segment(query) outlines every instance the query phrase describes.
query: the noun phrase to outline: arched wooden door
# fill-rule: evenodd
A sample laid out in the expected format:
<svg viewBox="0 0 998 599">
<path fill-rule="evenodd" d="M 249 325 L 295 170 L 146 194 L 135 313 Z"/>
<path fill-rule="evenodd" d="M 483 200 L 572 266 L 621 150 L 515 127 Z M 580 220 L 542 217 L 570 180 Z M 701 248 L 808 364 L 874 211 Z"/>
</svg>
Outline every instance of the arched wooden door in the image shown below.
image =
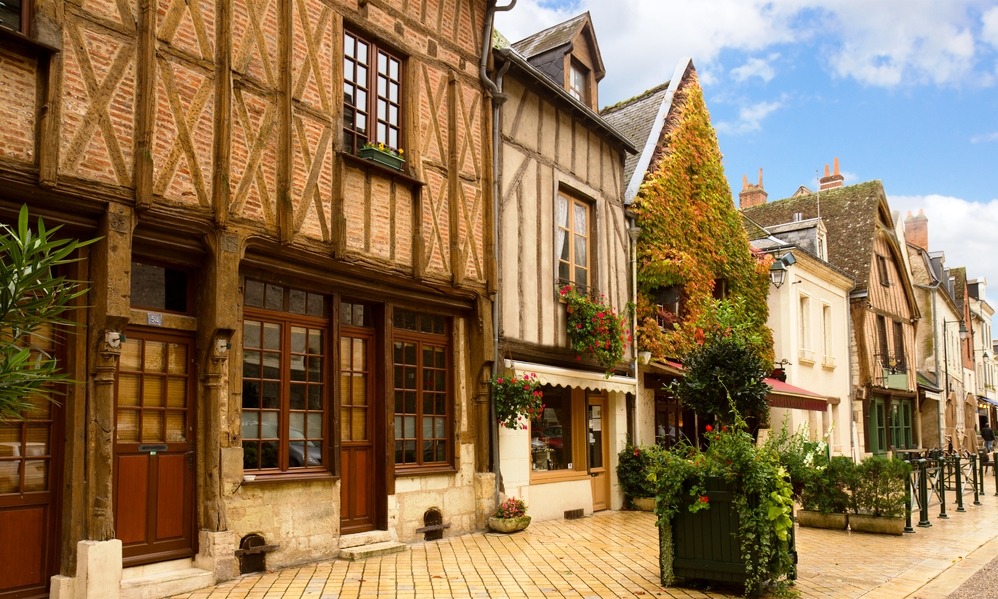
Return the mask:
<svg viewBox="0 0 998 599">
<path fill-rule="evenodd" d="M 194 336 L 184 332 L 136 329 L 127 331 L 122 348 L 116 385 L 115 473 L 115 520 L 116 536 L 123 544 L 123 561 L 126 566 L 191 556 L 195 553 L 194 504 Z"/>
</svg>

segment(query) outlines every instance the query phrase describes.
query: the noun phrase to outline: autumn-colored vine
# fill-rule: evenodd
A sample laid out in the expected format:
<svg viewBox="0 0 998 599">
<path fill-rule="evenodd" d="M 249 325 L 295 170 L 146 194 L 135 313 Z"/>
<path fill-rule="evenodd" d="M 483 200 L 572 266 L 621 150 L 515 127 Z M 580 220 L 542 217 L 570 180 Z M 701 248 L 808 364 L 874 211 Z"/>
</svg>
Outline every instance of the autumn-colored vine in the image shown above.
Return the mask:
<svg viewBox="0 0 998 599">
<path fill-rule="evenodd" d="M 764 340 L 764 360 L 772 360 L 772 332 L 766 327 L 769 260 L 752 252 L 722 166 L 722 157 L 704 100 L 702 90 L 694 72 L 677 92 L 650 171 L 637 196 L 633 208 L 641 231 L 638 243 L 638 348 L 659 357 L 680 357 L 686 354 L 696 341 L 698 320 L 710 304 L 716 280 L 724 280 L 729 297 L 742 298 L 752 323 Z M 669 318 L 662 327 L 653 293 L 673 285 L 682 290 L 683 306 L 677 320 Z"/>
</svg>

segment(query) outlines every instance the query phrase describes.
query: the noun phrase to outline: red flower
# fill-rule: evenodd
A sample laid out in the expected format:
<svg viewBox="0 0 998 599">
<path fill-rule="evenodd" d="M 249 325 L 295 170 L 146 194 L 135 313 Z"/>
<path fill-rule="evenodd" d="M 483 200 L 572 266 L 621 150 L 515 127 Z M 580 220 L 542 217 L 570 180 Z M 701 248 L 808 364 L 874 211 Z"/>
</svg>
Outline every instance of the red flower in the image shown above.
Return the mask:
<svg viewBox="0 0 998 599">
<path fill-rule="evenodd" d="M 640 450 L 639 448 L 635 448 L 633 452 L 633 455 L 636 457 L 640 456 Z"/>
<path fill-rule="evenodd" d="M 699 497 L 699 501 L 702 503 L 707 503 L 710 501 L 709 500 L 708 496 L 704 495 L 706 496 L 701 496 Z"/>
<path fill-rule="evenodd" d="M 705 429 L 707 432 L 711 432 L 713 429 L 713 427 L 709 424 L 707 425 L 706 425 Z"/>
</svg>

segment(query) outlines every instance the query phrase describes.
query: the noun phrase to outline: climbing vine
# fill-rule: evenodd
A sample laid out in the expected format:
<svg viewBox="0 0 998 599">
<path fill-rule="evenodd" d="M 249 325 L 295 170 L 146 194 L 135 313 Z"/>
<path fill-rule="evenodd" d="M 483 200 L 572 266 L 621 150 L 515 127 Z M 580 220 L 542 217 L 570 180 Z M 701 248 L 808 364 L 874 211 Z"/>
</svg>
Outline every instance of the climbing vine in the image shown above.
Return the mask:
<svg viewBox="0 0 998 599">
<path fill-rule="evenodd" d="M 638 243 L 638 348 L 659 357 L 682 357 L 696 344 L 697 321 L 709 307 L 718 281 L 722 281 L 728 297 L 741 298 L 753 320 L 750 324 L 764 340 L 764 360 L 772 360 L 772 334 L 766 325 L 769 257 L 752 252 L 722 166 L 722 157 L 697 78 L 694 72 L 686 84 L 678 90 L 649 174 L 640 190 L 633 207 L 641 231 Z M 681 308 L 677 317 L 659 310 L 656 298 L 667 288 L 680 290 Z"/>
</svg>

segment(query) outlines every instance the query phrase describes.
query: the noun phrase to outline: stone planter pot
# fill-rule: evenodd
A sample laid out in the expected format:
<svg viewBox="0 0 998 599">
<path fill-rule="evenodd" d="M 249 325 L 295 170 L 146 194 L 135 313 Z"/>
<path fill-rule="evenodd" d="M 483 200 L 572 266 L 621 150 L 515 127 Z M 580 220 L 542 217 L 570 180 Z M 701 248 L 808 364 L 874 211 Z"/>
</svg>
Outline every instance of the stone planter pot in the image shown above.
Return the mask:
<svg viewBox="0 0 998 599">
<path fill-rule="evenodd" d="M 649 512 L 654 511 L 655 505 L 655 497 L 639 497 L 637 498 L 633 498 L 632 501 L 634 505 L 638 510 L 643 511 Z"/>
<path fill-rule="evenodd" d="M 531 520 L 531 516 L 526 515 L 521 517 L 509 518 L 505 518 L 489 517 L 488 522 L 489 528 L 493 531 L 503 533 L 510 533 L 519 531 L 527 528 Z"/>
<path fill-rule="evenodd" d="M 844 513 L 834 513 L 824 514 L 818 511 L 805 510 L 801 510 L 796 513 L 796 518 L 800 526 L 829 529 L 845 530 L 849 521 L 849 516 Z"/>
<path fill-rule="evenodd" d="M 875 516 L 859 514 L 850 514 L 848 518 L 849 525 L 852 531 L 866 532 L 880 534 L 902 535 L 905 527 L 905 518 L 901 517 L 891 517 Z"/>
</svg>

